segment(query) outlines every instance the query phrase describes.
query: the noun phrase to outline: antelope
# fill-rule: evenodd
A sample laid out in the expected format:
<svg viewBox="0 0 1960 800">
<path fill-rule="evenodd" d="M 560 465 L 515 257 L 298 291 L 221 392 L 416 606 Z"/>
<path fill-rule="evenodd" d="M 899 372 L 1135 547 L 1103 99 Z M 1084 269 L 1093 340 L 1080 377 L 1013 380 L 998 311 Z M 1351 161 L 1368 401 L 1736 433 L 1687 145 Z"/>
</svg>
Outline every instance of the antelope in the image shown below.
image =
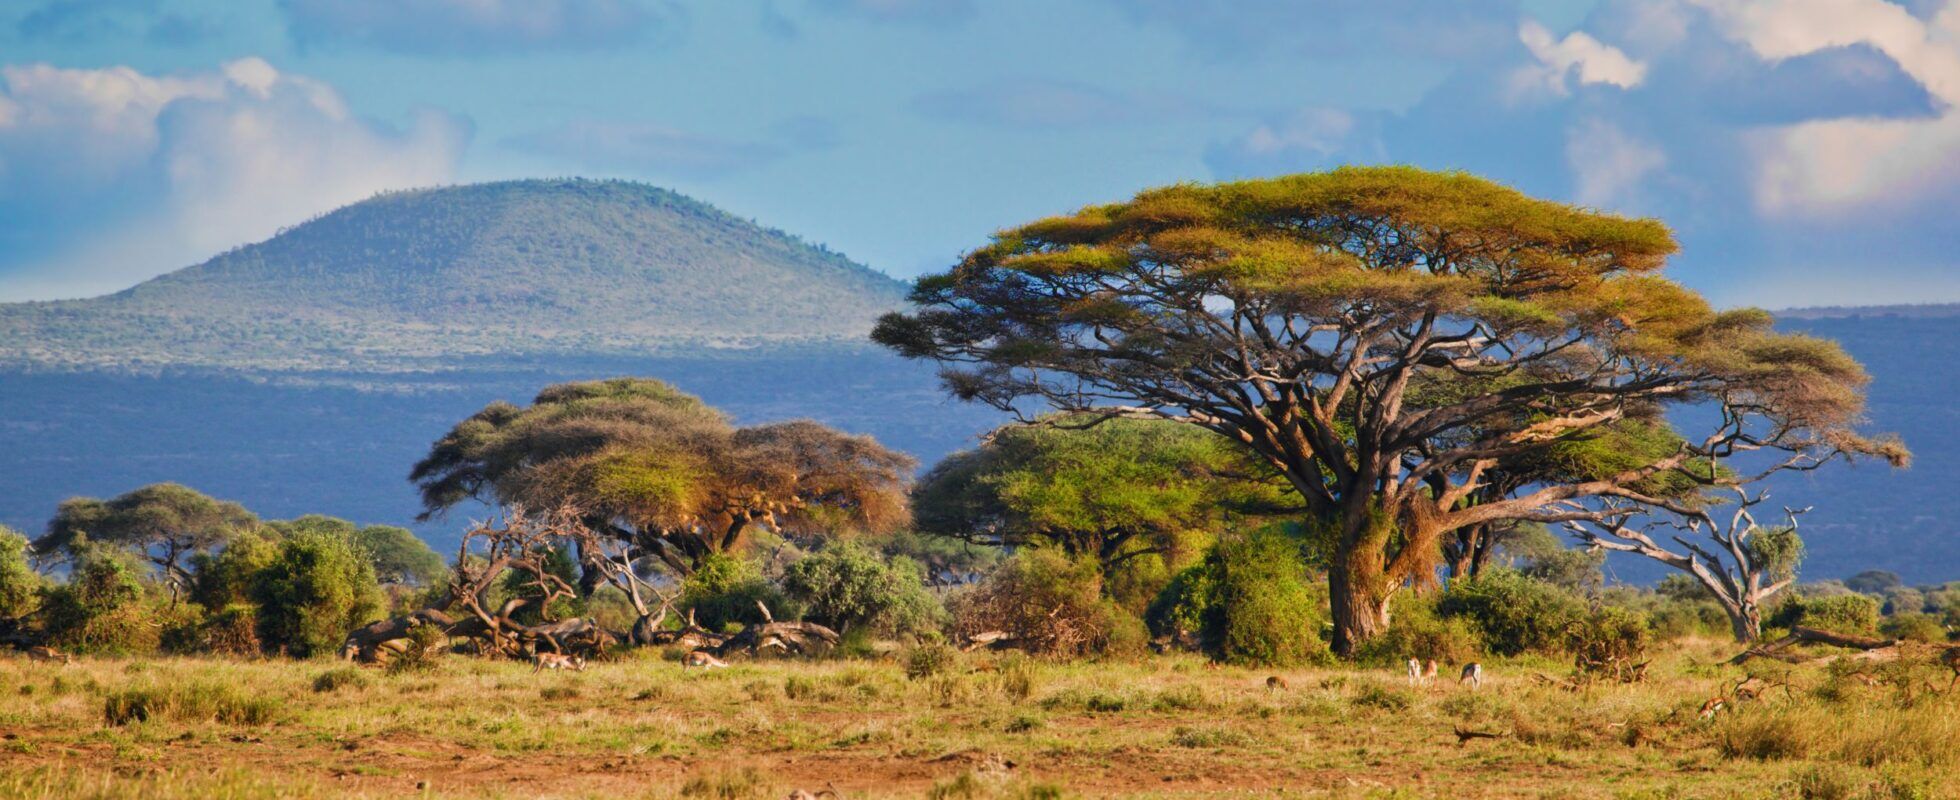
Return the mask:
<svg viewBox="0 0 1960 800">
<path fill-rule="evenodd" d="M 60 652 L 52 648 L 44 646 L 31 647 L 26 651 L 30 660 L 36 661 L 57 662 L 66 665 L 72 662 L 72 655 Z"/>
<path fill-rule="evenodd" d="M 1459 678 L 1459 685 L 1468 682 L 1473 690 L 1480 689 L 1483 676 L 1483 670 L 1479 662 L 1471 662 L 1464 667 Z"/>
<path fill-rule="evenodd" d="M 583 671 L 587 660 L 582 656 L 569 655 L 539 652 L 533 656 L 535 674 L 546 669 L 558 670 L 567 669 L 578 671 Z"/>
<path fill-rule="evenodd" d="M 826 788 L 813 792 L 798 788 L 791 791 L 787 796 L 787 800 L 821 800 L 826 797 L 837 798 L 841 797 L 828 782 Z"/>
<path fill-rule="evenodd" d="M 1265 683 L 1268 691 L 1283 691 L 1289 688 L 1288 684 L 1282 677 L 1274 675 L 1267 678 Z"/>
<path fill-rule="evenodd" d="M 1420 683 L 1422 674 L 1422 664 L 1418 659 L 1410 658 L 1407 663 L 1407 671 L 1409 684 L 1412 688 Z"/>
<path fill-rule="evenodd" d="M 683 669 L 691 667 L 698 667 L 706 669 L 717 668 L 725 668 L 730 665 L 705 650 L 696 650 L 689 652 L 683 661 Z"/>
<path fill-rule="evenodd" d="M 1940 663 L 1951 669 L 1954 675 L 1949 684 L 1949 689 L 1953 688 L 1954 684 L 1960 681 L 1960 647 L 1950 647 L 1943 652 L 1940 658 Z"/>
<path fill-rule="evenodd" d="M 1438 663 L 1433 659 L 1427 659 L 1423 662 L 1422 671 L 1422 683 L 1426 685 L 1432 683 L 1437 676 L 1438 672 Z"/>
<path fill-rule="evenodd" d="M 1710 699 L 1703 704 L 1698 713 L 1699 718 L 1704 719 L 1711 719 L 1718 713 L 1728 708 L 1728 702 L 1726 698 L 1718 696 Z"/>
</svg>

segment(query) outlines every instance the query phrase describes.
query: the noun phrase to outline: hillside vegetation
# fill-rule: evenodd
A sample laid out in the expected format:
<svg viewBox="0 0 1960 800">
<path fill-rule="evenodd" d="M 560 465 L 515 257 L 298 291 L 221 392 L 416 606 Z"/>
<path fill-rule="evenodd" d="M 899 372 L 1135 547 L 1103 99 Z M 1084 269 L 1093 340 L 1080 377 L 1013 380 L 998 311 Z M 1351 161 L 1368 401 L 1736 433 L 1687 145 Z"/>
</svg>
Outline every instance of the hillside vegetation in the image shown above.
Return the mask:
<svg viewBox="0 0 1960 800">
<path fill-rule="evenodd" d="M 625 181 L 528 180 L 391 193 L 343 208 L 256 243 L 103 298 L 0 305 L 0 366 L 57 368 L 203 366 L 237 369 L 395 369 L 427 367 L 473 357 L 664 352 L 862 339 L 877 315 L 902 304 L 903 284 L 844 257 L 666 190 Z"/>
</svg>

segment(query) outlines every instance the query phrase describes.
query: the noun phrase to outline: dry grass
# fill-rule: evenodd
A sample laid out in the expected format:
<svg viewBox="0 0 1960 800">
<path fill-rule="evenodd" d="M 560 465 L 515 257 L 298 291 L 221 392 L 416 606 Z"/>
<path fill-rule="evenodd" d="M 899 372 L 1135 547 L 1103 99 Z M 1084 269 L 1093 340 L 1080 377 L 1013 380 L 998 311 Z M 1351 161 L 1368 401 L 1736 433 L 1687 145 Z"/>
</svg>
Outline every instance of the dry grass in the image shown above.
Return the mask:
<svg viewBox="0 0 1960 800">
<path fill-rule="evenodd" d="M 962 656 L 911 679 L 901 662 L 746 662 L 729 669 L 690 673 L 652 654 L 565 674 L 532 675 L 528 665 L 452 657 L 423 672 L 353 671 L 332 663 L 89 660 L 65 667 L 0 659 L 0 798 L 376 796 L 490 797 L 783 797 L 791 788 L 834 788 L 847 797 L 1242 796 L 1664 798 L 1794 797 L 1865 798 L 1950 797 L 1960 790 L 1960 694 L 1849 685 L 1818 670 L 1795 670 L 1791 688 L 1704 722 L 1694 711 L 1741 675 L 1736 668 L 1715 666 L 1727 645 L 1690 646 L 1663 659 L 1644 686 L 1596 686 L 1575 693 L 1533 681 L 1531 673 L 1562 674 L 1556 665 L 1529 660 L 1494 664 L 1482 693 L 1446 684 L 1416 689 L 1391 672 L 1341 668 L 1282 672 L 1290 690 L 1267 690 L 1267 672 L 1208 668 L 1192 657 L 1165 657 L 1129 663 L 1050 663 L 1013 656 Z M 1500 734 L 1459 745 L 1455 728 Z"/>
</svg>

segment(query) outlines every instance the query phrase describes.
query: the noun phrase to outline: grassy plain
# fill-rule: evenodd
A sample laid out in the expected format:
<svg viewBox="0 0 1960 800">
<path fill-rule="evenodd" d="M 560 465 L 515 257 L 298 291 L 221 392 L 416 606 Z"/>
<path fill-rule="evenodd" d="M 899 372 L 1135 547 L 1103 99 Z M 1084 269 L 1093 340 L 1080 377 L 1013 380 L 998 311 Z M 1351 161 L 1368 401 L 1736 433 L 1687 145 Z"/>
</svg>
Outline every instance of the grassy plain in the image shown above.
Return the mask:
<svg viewBox="0 0 1960 800">
<path fill-rule="evenodd" d="M 449 656 L 429 670 L 396 674 L 327 662 L 88 659 L 66 666 L 0 658 L 0 797 L 52 798 L 407 797 L 784 797 L 790 790 L 832 788 L 843 797 L 1164 797 L 1931 798 L 1960 796 L 1960 691 L 1937 693 L 1947 677 L 1930 667 L 1875 686 L 1814 667 L 1762 667 L 1791 685 L 1711 720 L 1699 719 L 1698 707 L 1742 678 L 1744 669 L 1719 664 L 1733 647 L 1712 642 L 1672 646 L 1644 684 L 1564 689 L 1532 677 L 1566 675 L 1564 665 L 1532 660 L 1492 662 L 1482 692 L 1444 682 L 1416 689 L 1395 672 L 1347 667 L 1272 672 L 1208 667 L 1194 656 L 1155 657 L 1133 662 L 1054 663 L 990 654 L 967 655 L 940 674 L 908 679 L 901 663 L 873 661 L 759 661 L 698 673 L 649 651 L 574 673 L 532 674 L 528 665 Z M 1459 744 L 1456 728 L 1501 734 Z M 1268 690 L 1268 675 L 1283 677 L 1287 689 Z"/>
</svg>

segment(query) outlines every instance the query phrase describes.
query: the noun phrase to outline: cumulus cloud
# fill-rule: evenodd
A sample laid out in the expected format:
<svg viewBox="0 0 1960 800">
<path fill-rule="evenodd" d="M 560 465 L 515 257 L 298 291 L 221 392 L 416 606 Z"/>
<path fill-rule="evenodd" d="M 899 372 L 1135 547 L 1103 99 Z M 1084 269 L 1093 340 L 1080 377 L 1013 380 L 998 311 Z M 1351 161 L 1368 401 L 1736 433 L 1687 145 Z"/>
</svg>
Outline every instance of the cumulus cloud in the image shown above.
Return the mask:
<svg viewBox="0 0 1960 800">
<path fill-rule="evenodd" d="M 1765 212 L 1776 215 L 1823 215 L 1853 209 L 1899 205 L 1953 192 L 1960 179 L 1960 0 L 1951 0 L 1931 17 L 1916 16 L 1906 8 L 1881 0 L 1793 0 L 1779 4 L 1736 2 L 1732 0 L 1697 0 L 1724 33 L 1767 60 L 1782 61 L 1840 47 L 1868 46 L 1890 58 L 1937 101 L 1937 114 L 1919 119 L 1852 117 L 1814 120 L 1753 131 L 1749 136 L 1756 164 L 1756 202 Z"/>
<path fill-rule="evenodd" d="M 154 76 L 127 67 L 68 69 L 42 64 L 0 66 L 0 240 L 10 245 L 0 259 L 0 295 L 66 295 L 117 288 L 242 243 L 264 238 L 282 227 L 383 190 L 449 181 L 468 134 L 467 123 L 439 112 L 421 112 L 402 131 L 352 115 L 343 97 L 329 84 L 282 72 L 259 58 L 243 58 L 210 72 Z"/>
<path fill-rule="evenodd" d="M 685 22 L 681 7 L 672 0 L 280 0 L 294 39 L 302 44 L 345 43 L 401 52 L 445 54 L 576 49 L 610 47 L 636 42 L 651 34 L 671 34 Z"/>
<path fill-rule="evenodd" d="M 1588 119 L 1569 130 L 1565 151 L 1567 162 L 1574 176 L 1574 198 L 1582 204 L 1612 210 L 1624 210 L 1637 203 L 1641 183 L 1667 164 L 1666 156 L 1657 146 L 1629 135 L 1613 124 L 1599 119 Z"/>
<path fill-rule="evenodd" d="M 1582 31 L 1574 31 L 1562 38 L 1557 38 L 1539 22 L 1527 19 L 1520 26 L 1518 36 L 1535 61 L 1513 73 L 1514 88 L 1521 94 L 1541 91 L 1562 97 L 1571 92 L 1571 82 L 1576 78 L 1578 85 L 1605 84 L 1627 89 L 1640 85 L 1645 76 L 1647 66 L 1631 58 L 1618 48 L 1606 44 Z"/>
</svg>

